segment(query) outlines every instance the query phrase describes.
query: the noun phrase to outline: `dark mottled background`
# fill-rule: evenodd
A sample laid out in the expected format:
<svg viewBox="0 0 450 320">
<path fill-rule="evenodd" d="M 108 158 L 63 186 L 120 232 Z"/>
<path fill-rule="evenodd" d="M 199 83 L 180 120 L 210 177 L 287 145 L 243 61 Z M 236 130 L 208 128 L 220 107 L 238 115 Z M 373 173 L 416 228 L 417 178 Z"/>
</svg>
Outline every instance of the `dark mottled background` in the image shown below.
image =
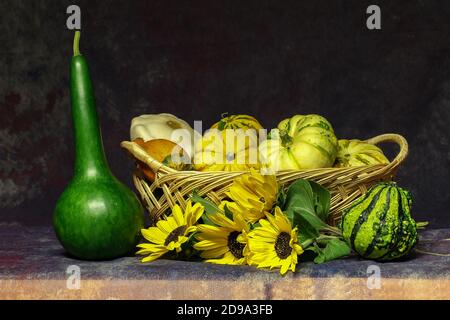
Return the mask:
<svg viewBox="0 0 450 320">
<path fill-rule="evenodd" d="M 367 138 L 381 133 L 394 132 L 403 134 L 410 142 L 410 155 L 398 174 L 398 182 L 412 191 L 415 197 L 414 215 L 419 220 L 429 220 L 433 227 L 450 226 L 450 129 L 450 1 L 373 1 L 382 8 L 382 30 L 370 31 L 365 27 L 366 7 L 371 3 L 364 1 L 261 1 L 73 1 L 82 7 L 82 51 L 90 62 L 107 155 L 114 173 L 131 186 L 131 162 L 119 147 L 119 141 L 128 139 L 130 118 L 143 113 L 171 112 L 189 121 L 202 118 L 209 126 L 224 112 L 254 114 L 267 127 L 275 126 L 279 120 L 297 113 L 320 113 L 331 121 L 340 138 Z M 73 166 L 73 146 L 69 99 L 68 74 L 73 35 L 65 26 L 67 1 L 0 1 L 0 221 L 15 221 L 25 224 L 50 224 L 54 203 L 71 177 Z"/>
</svg>

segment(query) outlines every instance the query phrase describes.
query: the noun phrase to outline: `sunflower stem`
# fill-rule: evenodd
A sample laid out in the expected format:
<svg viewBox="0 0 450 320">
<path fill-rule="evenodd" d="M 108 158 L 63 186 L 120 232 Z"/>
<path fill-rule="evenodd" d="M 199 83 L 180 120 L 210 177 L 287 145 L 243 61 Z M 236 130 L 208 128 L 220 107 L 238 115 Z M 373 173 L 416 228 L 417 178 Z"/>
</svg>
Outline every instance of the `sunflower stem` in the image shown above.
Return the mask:
<svg viewBox="0 0 450 320">
<path fill-rule="evenodd" d="M 328 239 L 338 239 L 341 237 L 337 236 L 329 235 L 321 234 L 317 239 L 317 240 Z"/>
<path fill-rule="evenodd" d="M 327 231 L 340 237 L 342 236 L 342 233 L 340 229 L 336 227 L 328 226 L 322 228 L 323 231 Z"/>
<path fill-rule="evenodd" d="M 314 243 L 315 239 L 308 239 L 304 241 L 300 244 L 303 249 L 308 247 L 309 246 Z"/>
</svg>

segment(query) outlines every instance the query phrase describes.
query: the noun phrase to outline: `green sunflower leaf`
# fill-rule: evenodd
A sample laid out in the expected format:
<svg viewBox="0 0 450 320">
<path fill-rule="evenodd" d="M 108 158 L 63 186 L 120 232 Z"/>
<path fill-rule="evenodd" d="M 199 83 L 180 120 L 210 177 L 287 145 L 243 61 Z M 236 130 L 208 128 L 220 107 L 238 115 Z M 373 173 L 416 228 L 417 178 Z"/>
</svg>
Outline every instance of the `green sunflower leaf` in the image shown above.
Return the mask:
<svg viewBox="0 0 450 320">
<path fill-rule="evenodd" d="M 215 226 L 215 225 L 210 219 L 208 215 L 208 213 L 204 213 L 201 218 L 203 223 L 208 225 Z"/>
<path fill-rule="evenodd" d="M 283 209 L 294 225 L 299 227 L 299 233 L 303 227 L 307 231 L 311 231 L 310 226 L 318 232 L 327 226 L 324 219 L 328 216 L 330 196 L 328 191 L 319 185 L 303 179 L 300 179 L 289 186 L 286 196 L 286 198 Z"/>
<path fill-rule="evenodd" d="M 312 181 L 308 181 L 311 187 L 314 194 L 316 214 L 325 222 L 328 217 L 330 207 L 331 195 L 329 191 L 320 185 Z"/>
<path fill-rule="evenodd" d="M 209 219 L 208 215 L 212 215 L 222 211 L 217 207 L 218 206 L 211 201 L 202 197 L 198 194 L 197 190 L 194 190 L 191 199 L 194 203 L 200 203 L 205 209 L 205 211 L 201 218 L 202 219 L 204 224 L 212 225 L 216 225 Z"/>
<path fill-rule="evenodd" d="M 192 196 L 191 195 L 191 200 L 196 203 L 200 203 L 205 209 L 205 212 L 208 214 L 215 214 L 221 211 L 216 204 L 209 200 L 200 196 L 197 191 L 198 190 L 194 190 Z"/>
<path fill-rule="evenodd" d="M 233 218 L 233 214 L 230 210 L 226 204 L 224 207 L 224 212 L 226 217 L 233 221 L 234 220 Z"/>
<path fill-rule="evenodd" d="M 287 188 L 283 186 L 282 185 L 279 189 L 277 196 L 276 205 L 277 206 L 278 206 L 281 208 L 283 208 L 286 202 L 287 190 Z"/>
<path fill-rule="evenodd" d="M 317 253 L 317 257 L 313 261 L 318 264 L 337 259 L 349 255 L 351 251 L 351 249 L 347 243 L 337 238 L 328 239 L 320 242 L 326 245 L 322 248 L 316 244 L 309 249 Z"/>
<path fill-rule="evenodd" d="M 261 226 L 260 222 L 255 223 L 251 224 L 250 225 L 250 230 L 252 230 L 256 228 L 261 227 Z"/>
<path fill-rule="evenodd" d="M 298 225 L 298 241 L 300 244 L 307 243 L 316 239 L 320 234 L 318 230 L 309 224 Z"/>
</svg>

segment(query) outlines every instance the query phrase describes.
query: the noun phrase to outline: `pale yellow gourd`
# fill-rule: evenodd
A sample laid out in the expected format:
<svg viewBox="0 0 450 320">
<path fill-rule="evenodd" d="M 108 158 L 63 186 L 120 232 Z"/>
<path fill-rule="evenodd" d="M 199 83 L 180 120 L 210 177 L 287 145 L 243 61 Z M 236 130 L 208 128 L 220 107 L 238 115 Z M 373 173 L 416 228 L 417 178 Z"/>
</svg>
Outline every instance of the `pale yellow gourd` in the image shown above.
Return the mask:
<svg viewBox="0 0 450 320">
<path fill-rule="evenodd" d="M 221 131 L 216 129 L 209 129 L 204 135 L 195 145 L 194 164 L 194 169 L 200 171 L 245 171 L 251 168 L 259 168 L 257 141 L 256 136 L 246 136 L 242 130 L 233 130 L 229 129 Z"/>
<path fill-rule="evenodd" d="M 258 121 L 257 119 L 252 116 L 248 115 L 241 114 L 237 115 L 230 115 L 224 114 L 222 119 L 216 123 L 212 125 L 212 129 L 224 130 L 227 129 L 245 129 L 243 130 L 253 129 L 258 130 L 263 129 L 262 125 Z"/>
<path fill-rule="evenodd" d="M 367 143 L 363 141 L 355 139 L 349 140 L 343 139 L 338 141 L 339 146 L 336 160 L 335 167 L 347 167 L 362 166 L 378 164 L 385 164 L 390 162 L 383 153 L 380 148 L 372 144 Z"/>
<path fill-rule="evenodd" d="M 332 167 L 337 153 L 337 139 L 330 123 L 323 117 L 319 115 L 312 114 L 308 115 L 296 115 L 290 118 L 284 120 L 279 123 L 277 129 L 271 131 L 271 135 L 270 139 L 263 141 L 259 147 L 262 163 L 273 171 L 286 170 L 301 170 L 328 167 Z"/>
</svg>

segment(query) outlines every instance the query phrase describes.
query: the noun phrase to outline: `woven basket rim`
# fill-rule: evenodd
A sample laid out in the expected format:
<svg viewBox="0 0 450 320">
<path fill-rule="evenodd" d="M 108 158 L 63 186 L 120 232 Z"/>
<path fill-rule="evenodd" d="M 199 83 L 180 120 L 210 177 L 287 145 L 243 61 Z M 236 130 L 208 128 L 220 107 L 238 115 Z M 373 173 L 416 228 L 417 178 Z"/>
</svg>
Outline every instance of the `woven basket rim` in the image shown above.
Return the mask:
<svg viewBox="0 0 450 320">
<path fill-rule="evenodd" d="M 153 222 L 158 221 L 167 210 L 177 204 L 184 208 L 190 195 L 196 190 L 200 196 L 205 196 L 217 204 L 226 196 L 226 192 L 235 177 L 250 172 L 246 171 L 178 171 L 168 167 L 152 158 L 145 150 L 136 143 L 128 141 L 123 141 L 120 146 L 129 153 L 133 158 L 146 164 L 155 174 L 154 181 L 148 183 L 147 179 L 136 172 L 133 175 L 133 181 L 148 211 Z M 274 173 L 280 185 L 286 185 L 300 178 L 314 181 L 326 187 L 331 193 L 329 221 L 332 225 L 337 225 L 342 211 L 350 206 L 353 200 L 368 190 L 370 186 L 379 181 L 389 181 L 393 179 L 399 166 L 406 159 L 408 152 L 408 143 L 403 136 L 393 133 L 389 133 L 376 136 L 365 141 L 374 145 L 386 142 L 396 143 L 399 147 L 399 152 L 389 164 L 378 164 L 365 166 L 337 168 L 333 167 L 302 170 L 292 170 L 278 171 Z M 157 197 L 154 193 L 155 189 L 160 189 L 163 193 Z"/>
</svg>

